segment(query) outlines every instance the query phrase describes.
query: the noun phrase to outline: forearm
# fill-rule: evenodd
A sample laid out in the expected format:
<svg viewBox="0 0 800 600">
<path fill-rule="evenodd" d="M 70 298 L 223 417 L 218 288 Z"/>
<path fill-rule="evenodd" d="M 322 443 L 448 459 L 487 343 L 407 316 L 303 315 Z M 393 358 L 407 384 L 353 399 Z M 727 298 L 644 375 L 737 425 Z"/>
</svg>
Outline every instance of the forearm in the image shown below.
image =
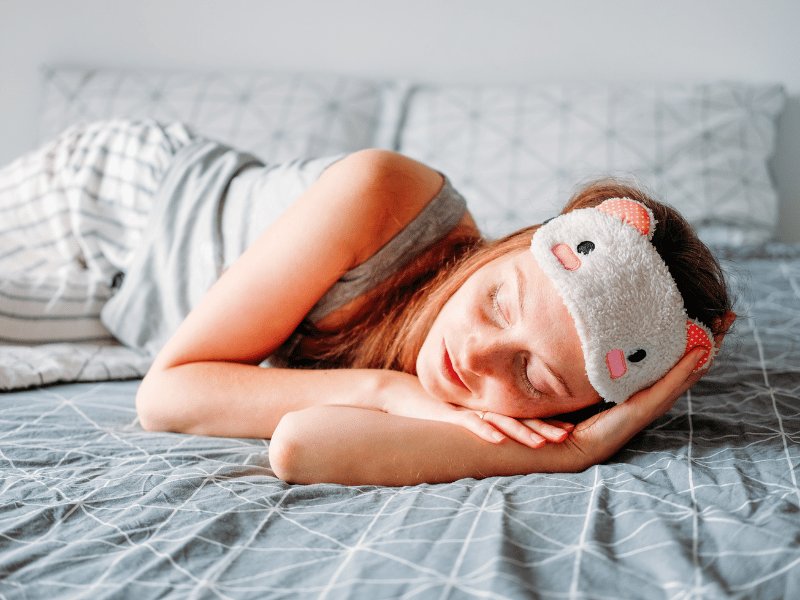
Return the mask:
<svg viewBox="0 0 800 600">
<path fill-rule="evenodd" d="M 143 381 L 137 395 L 137 409 L 143 428 L 150 430 L 161 430 L 228 437 L 270 438 L 282 417 L 287 413 L 321 405 L 341 405 L 377 408 L 391 376 L 412 377 L 401 373 L 363 370 L 305 370 L 262 368 L 251 365 L 223 362 L 197 362 L 164 369 L 152 368 Z"/>
<path fill-rule="evenodd" d="M 403 417 L 379 412 L 343 407 L 317 407 L 287 415 L 280 423 L 270 443 L 270 463 L 277 476 L 289 482 L 306 484 L 323 482 L 356 485 L 370 484 L 395 486 L 447 482 L 463 478 L 482 478 L 491 476 L 527 474 L 533 472 L 560 472 L 581 470 L 592 464 L 568 442 L 557 444 L 550 443 L 536 450 L 507 439 L 502 444 L 492 444 L 459 426 L 444 422 Z"/>
</svg>

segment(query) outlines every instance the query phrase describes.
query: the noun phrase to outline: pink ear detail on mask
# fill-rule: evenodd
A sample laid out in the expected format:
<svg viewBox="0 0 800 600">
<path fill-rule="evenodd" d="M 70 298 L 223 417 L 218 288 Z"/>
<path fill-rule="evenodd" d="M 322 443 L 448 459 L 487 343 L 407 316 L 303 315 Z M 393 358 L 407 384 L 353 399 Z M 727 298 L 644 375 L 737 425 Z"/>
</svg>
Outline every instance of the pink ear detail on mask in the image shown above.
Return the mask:
<svg viewBox="0 0 800 600">
<path fill-rule="evenodd" d="M 619 218 L 636 228 L 642 235 L 646 236 L 650 235 L 652 225 L 650 216 L 647 210 L 644 206 L 637 202 L 627 198 L 612 198 L 603 202 L 597 206 L 597 210 Z"/>
<path fill-rule="evenodd" d="M 691 321 L 687 321 L 687 341 L 685 354 L 696 348 L 701 347 L 706 348 L 709 352 L 706 356 L 699 361 L 695 367 L 695 371 L 701 369 L 708 362 L 713 346 L 713 344 L 708 335 L 703 329 Z"/>
</svg>

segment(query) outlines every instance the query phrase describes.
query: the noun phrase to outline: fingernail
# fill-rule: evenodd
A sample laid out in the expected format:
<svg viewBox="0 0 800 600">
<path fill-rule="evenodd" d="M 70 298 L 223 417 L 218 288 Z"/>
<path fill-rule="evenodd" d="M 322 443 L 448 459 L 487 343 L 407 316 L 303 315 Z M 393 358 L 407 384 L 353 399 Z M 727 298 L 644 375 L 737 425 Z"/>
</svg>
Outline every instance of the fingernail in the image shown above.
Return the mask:
<svg viewBox="0 0 800 600">
<path fill-rule="evenodd" d="M 502 434 L 496 431 L 492 434 L 492 438 L 497 442 L 501 442 L 506 438 Z"/>
</svg>

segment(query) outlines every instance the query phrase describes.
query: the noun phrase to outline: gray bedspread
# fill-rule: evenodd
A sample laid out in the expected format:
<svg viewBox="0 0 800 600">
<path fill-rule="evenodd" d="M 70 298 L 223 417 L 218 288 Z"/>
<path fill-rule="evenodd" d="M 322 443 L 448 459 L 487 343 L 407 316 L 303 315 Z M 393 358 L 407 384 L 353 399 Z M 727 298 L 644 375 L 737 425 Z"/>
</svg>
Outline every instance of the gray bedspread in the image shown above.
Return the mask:
<svg viewBox="0 0 800 600">
<path fill-rule="evenodd" d="M 773 246 L 738 254 L 731 272 L 742 292 L 738 330 L 716 368 L 671 410 L 609 461 L 579 474 L 532 475 L 400 488 L 289 485 L 273 477 L 267 458 L 268 442 L 143 432 L 137 421 L 133 403 L 138 380 L 59 385 L 0 395 L 0 599 L 67 598 L 321 598 L 440 598 L 671 598 L 800 598 L 800 446 L 800 247 Z"/>
</svg>

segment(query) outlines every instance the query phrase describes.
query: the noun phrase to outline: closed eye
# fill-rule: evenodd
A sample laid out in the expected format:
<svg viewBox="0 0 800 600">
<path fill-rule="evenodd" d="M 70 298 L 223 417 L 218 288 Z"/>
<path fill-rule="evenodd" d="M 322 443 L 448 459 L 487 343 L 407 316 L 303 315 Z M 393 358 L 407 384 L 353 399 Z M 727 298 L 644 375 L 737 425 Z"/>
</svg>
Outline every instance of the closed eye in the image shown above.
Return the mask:
<svg viewBox="0 0 800 600">
<path fill-rule="evenodd" d="M 509 324 L 509 320 L 503 311 L 499 301 L 499 294 L 502 284 L 491 287 L 490 293 L 490 297 L 493 312 L 500 322 L 499 325 L 505 326 Z"/>
<path fill-rule="evenodd" d="M 522 359 L 522 366 L 520 378 L 523 389 L 529 396 L 535 399 L 540 398 L 544 394 L 533 385 L 528 374 L 528 359 Z"/>
<path fill-rule="evenodd" d="M 522 355 L 518 355 L 513 369 L 514 375 L 517 380 L 516 385 L 521 388 L 524 394 L 534 399 L 538 399 L 544 395 L 541 391 L 534 386 L 528 374 L 528 360 Z M 491 288 L 489 296 L 491 301 L 492 311 L 495 315 L 498 326 L 503 327 L 510 325 L 510 320 L 504 312 L 500 300 L 500 294 L 502 283 Z"/>
</svg>

